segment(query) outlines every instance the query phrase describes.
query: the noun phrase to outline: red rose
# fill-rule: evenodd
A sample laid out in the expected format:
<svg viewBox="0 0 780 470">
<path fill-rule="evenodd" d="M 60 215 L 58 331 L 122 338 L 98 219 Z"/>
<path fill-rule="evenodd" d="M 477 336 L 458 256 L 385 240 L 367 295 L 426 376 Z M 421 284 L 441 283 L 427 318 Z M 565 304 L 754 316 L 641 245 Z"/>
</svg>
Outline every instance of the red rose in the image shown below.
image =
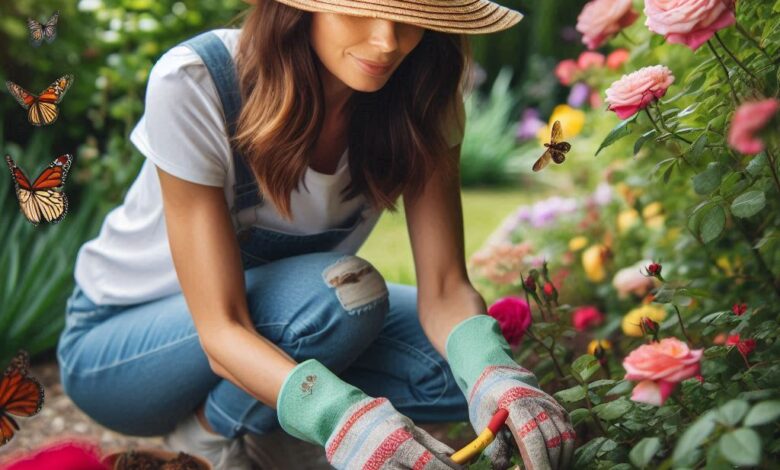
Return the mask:
<svg viewBox="0 0 780 470">
<path fill-rule="evenodd" d="M 573 327 L 578 331 L 584 331 L 591 327 L 596 326 L 602 323 L 604 319 L 604 315 L 594 306 L 583 306 L 574 311 L 572 318 Z"/>
<path fill-rule="evenodd" d="M 531 311 L 529 305 L 524 299 L 514 296 L 509 296 L 500 299 L 490 306 L 488 310 L 488 314 L 497 320 L 501 328 L 502 332 L 508 343 L 512 346 L 517 346 L 520 342 L 524 334 L 531 325 Z"/>
</svg>

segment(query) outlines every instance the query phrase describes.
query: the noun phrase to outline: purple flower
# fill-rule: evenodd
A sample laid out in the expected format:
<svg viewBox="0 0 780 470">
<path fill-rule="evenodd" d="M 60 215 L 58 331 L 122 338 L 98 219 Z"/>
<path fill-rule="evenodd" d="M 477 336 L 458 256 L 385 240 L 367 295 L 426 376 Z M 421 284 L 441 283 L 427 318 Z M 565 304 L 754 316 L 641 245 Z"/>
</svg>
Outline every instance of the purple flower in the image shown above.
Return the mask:
<svg viewBox="0 0 780 470">
<path fill-rule="evenodd" d="M 539 112 L 534 108 L 526 108 L 523 112 L 522 117 L 517 128 L 516 138 L 519 140 L 527 140 L 535 138 L 540 128 L 544 127 L 545 123 L 539 119 Z"/>
<path fill-rule="evenodd" d="M 581 108 L 587 101 L 590 94 L 590 89 L 586 83 L 580 82 L 576 82 L 572 87 L 569 94 L 567 102 L 569 105 L 575 108 Z"/>
</svg>

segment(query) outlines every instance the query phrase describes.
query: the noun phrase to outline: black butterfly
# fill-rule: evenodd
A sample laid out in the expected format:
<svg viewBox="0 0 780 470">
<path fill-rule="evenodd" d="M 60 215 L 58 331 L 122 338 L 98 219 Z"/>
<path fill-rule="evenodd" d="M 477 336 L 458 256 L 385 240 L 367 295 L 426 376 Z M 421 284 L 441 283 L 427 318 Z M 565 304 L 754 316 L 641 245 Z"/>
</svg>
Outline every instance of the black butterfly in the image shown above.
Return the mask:
<svg viewBox="0 0 780 470">
<path fill-rule="evenodd" d="M 545 143 L 544 146 L 548 148 L 541 157 L 537 160 L 533 166 L 533 171 L 539 171 L 549 164 L 551 159 L 557 164 L 562 164 L 565 160 L 565 154 L 571 149 L 571 145 L 567 142 L 561 141 L 562 137 L 562 129 L 559 121 L 555 121 L 552 129 L 550 143 Z"/>
<path fill-rule="evenodd" d="M 44 24 L 28 17 L 27 24 L 30 31 L 30 41 L 33 46 L 38 47 L 45 39 L 49 44 L 56 38 L 57 32 L 56 26 L 58 21 L 59 13 L 57 10 Z"/>
</svg>

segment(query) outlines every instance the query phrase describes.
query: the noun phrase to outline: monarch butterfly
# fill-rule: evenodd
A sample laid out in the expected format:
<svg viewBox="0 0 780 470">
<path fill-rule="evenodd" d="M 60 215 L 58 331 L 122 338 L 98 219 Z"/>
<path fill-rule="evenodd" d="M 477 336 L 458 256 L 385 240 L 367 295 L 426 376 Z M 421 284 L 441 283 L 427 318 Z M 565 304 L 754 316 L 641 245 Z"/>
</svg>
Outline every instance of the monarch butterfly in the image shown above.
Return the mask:
<svg viewBox="0 0 780 470">
<path fill-rule="evenodd" d="M 562 130 L 560 121 L 555 121 L 551 133 L 550 144 L 546 143 L 543 145 L 547 148 L 543 155 L 536 161 L 532 168 L 535 172 L 539 171 L 549 164 L 551 158 L 555 163 L 559 164 L 563 163 L 565 159 L 565 154 L 571 149 L 571 145 L 567 142 L 562 142 Z"/>
<path fill-rule="evenodd" d="M 50 43 L 56 38 L 57 32 L 56 26 L 58 21 L 59 13 L 58 10 L 43 24 L 31 18 L 28 18 L 27 23 L 30 34 L 30 42 L 34 47 L 38 47 L 44 39 L 49 43 Z"/>
<path fill-rule="evenodd" d="M 57 223 L 65 217 L 68 207 L 67 197 L 62 189 L 72 162 L 72 156 L 68 154 L 58 157 L 42 171 L 36 180 L 32 184 L 24 173 L 16 164 L 10 156 L 6 156 L 6 161 L 12 174 L 21 211 L 30 222 L 36 225 L 43 219 L 51 223 Z"/>
<path fill-rule="evenodd" d="M 19 426 L 11 416 L 28 417 L 35 415 L 41 410 L 44 400 L 44 390 L 42 386 L 35 378 L 28 376 L 29 364 L 29 357 L 26 351 L 20 350 L 12 360 L 0 380 L 0 446 L 11 440 Z"/>
<path fill-rule="evenodd" d="M 52 123 L 57 119 L 59 112 L 57 104 L 61 101 L 65 94 L 72 84 L 74 77 L 69 74 L 61 77 L 54 82 L 47 88 L 37 96 L 29 92 L 18 85 L 10 81 L 6 81 L 6 85 L 11 94 L 23 108 L 28 110 L 28 120 L 32 125 L 39 126 L 48 125 Z"/>
</svg>

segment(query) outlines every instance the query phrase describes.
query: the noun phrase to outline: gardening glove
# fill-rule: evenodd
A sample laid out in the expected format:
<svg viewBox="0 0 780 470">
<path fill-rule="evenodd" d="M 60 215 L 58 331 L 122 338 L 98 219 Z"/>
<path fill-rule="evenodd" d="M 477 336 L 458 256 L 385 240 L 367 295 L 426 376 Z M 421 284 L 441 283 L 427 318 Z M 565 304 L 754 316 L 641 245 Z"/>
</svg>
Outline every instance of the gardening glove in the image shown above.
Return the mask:
<svg viewBox="0 0 780 470">
<path fill-rule="evenodd" d="M 504 470 L 511 465 L 510 461 L 515 443 L 522 457 L 526 469 L 536 470 L 569 468 L 574 447 L 575 434 L 567 413 L 551 396 L 540 390 L 534 374 L 517 364 L 512 357 L 510 348 L 502 334 L 498 322 L 492 317 L 485 314 L 468 318 L 457 325 L 448 336 L 445 347 L 449 363 L 457 384 L 467 398 L 470 421 L 477 435 L 484 429 L 497 409 L 506 409 L 509 413 L 505 427 L 497 434 L 495 439 L 484 451 L 494 469 Z"/>
<path fill-rule="evenodd" d="M 372 398 L 357 388 L 343 381 L 317 360 L 309 359 L 297 365 L 287 376 L 281 388 L 277 402 L 277 412 L 279 423 L 286 432 L 300 439 L 325 447 L 327 461 L 339 470 L 396 469 L 443 470 L 463 468 L 448 459 L 453 450 L 416 426 L 411 419 L 399 413 L 385 397 Z"/>
</svg>

